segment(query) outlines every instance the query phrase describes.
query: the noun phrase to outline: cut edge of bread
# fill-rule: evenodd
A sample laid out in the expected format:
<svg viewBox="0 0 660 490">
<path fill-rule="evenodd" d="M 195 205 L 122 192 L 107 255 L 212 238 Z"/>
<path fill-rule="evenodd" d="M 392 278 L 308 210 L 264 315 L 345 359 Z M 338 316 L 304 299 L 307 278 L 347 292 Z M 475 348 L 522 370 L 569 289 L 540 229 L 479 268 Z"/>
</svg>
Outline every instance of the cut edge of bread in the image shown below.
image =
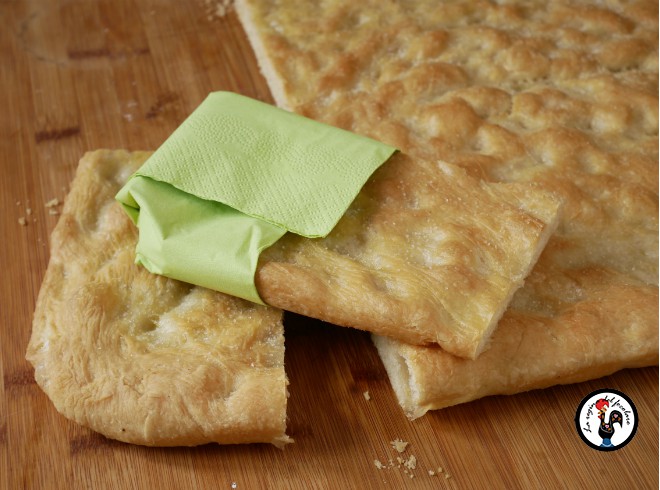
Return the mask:
<svg viewBox="0 0 660 490">
<path fill-rule="evenodd" d="M 538 203 L 533 200 L 521 201 L 519 206 L 530 214 L 547 223 L 540 236 L 527 267 L 512 284 L 507 296 L 501 303 L 501 307 L 493 316 L 480 342 L 476 347 L 473 354 L 469 359 L 473 360 L 479 357 L 490 345 L 494 333 L 502 317 L 508 308 L 514 296 L 519 289 L 522 288 L 526 279 L 531 273 L 551 237 L 557 229 L 562 215 L 563 203 L 558 197 L 551 193 L 545 192 L 547 199 L 556 203 L 554 211 L 550 213 L 550 207 L 537 206 Z M 525 187 L 528 184 L 520 184 Z M 501 184 L 511 186 L 512 184 Z M 539 198 L 543 194 L 538 194 Z M 519 184 L 513 184 L 515 186 Z"/>
<path fill-rule="evenodd" d="M 235 9 L 255 55 L 260 70 L 266 81 L 277 106 L 288 111 L 292 111 L 292 105 L 290 104 L 285 90 L 284 77 L 279 76 L 267 52 L 264 41 L 259 34 L 254 21 L 254 17 L 252 9 L 247 2 L 240 0 L 235 0 Z"/>
<path fill-rule="evenodd" d="M 372 333 L 371 338 L 382 361 L 389 378 L 393 390 L 397 398 L 407 417 L 411 420 L 416 419 L 426 414 L 431 407 L 420 406 L 420 393 L 418 387 L 419 385 L 414 378 L 414 374 L 409 363 L 408 359 L 401 354 L 395 343 L 386 337 L 374 334 Z"/>
</svg>

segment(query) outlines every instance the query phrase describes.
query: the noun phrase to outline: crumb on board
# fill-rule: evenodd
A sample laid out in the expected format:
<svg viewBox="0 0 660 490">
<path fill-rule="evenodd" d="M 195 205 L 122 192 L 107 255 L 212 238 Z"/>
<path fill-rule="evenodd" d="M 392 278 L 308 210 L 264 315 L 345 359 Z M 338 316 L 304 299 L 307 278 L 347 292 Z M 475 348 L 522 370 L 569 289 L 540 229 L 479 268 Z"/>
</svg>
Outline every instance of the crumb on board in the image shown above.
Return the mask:
<svg viewBox="0 0 660 490">
<path fill-rule="evenodd" d="M 365 400 L 369 401 L 371 398 L 368 390 L 364 392 L 363 395 L 365 399 Z"/>
<path fill-rule="evenodd" d="M 59 213 L 60 212 L 55 209 L 49 209 L 48 211 L 49 215 L 58 215 Z"/>
<path fill-rule="evenodd" d="M 26 226 L 27 224 L 26 218 L 24 217 L 19 217 L 18 219 L 18 223 L 22 226 Z"/>
<path fill-rule="evenodd" d="M 401 440 L 400 439 L 397 439 L 390 441 L 390 443 L 395 450 L 399 453 L 400 453 L 404 452 L 409 443 Z"/>
<path fill-rule="evenodd" d="M 27 209 L 26 207 L 26 213 L 28 216 L 32 214 L 32 210 L 29 206 Z"/>
<path fill-rule="evenodd" d="M 204 0 L 204 2 L 207 14 L 207 18 L 210 22 L 216 18 L 223 18 L 228 13 L 232 6 L 234 0 Z"/>
<path fill-rule="evenodd" d="M 428 475 L 431 476 L 439 476 L 444 471 L 442 467 L 438 467 L 436 471 L 432 470 L 428 470 Z M 450 474 L 447 472 L 444 473 L 444 478 L 447 479 L 451 478 L 451 474 Z"/>
<path fill-rule="evenodd" d="M 60 200 L 57 198 L 53 198 L 45 203 L 45 207 L 48 208 L 53 208 L 59 205 L 60 204 Z"/>
<path fill-rule="evenodd" d="M 391 457 L 388 461 L 388 465 L 383 464 L 379 459 L 374 459 L 373 462 L 377 469 L 385 469 L 397 468 L 402 469 L 403 473 L 411 479 L 415 477 L 415 470 L 418 468 L 419 462 L 416 456 L 410 453 L 407 457 L 401 455 L 397 456 L 395 460 Z M 400 454 L 408 449 L 409 443 L 400 439 L 390 440 L 390 446 Z M 425 470 L 429 477 L 438 477 L 442 474 L 444 474 L 445 479 L 449 479 L 453 476 L 439 465 L 436 470 L 430 469 Z M 421 469 L 424 470 L 424 464 L 421 464 Z"/>
<path fill-rule="evenodd" d="M 404 461 L 404 466 L 410 470 L 414 470 L 415 469 L 417 464 L 417 460 L 415 456 L 414 455 L 410 455 L 408 459 Z"/>
</svg>

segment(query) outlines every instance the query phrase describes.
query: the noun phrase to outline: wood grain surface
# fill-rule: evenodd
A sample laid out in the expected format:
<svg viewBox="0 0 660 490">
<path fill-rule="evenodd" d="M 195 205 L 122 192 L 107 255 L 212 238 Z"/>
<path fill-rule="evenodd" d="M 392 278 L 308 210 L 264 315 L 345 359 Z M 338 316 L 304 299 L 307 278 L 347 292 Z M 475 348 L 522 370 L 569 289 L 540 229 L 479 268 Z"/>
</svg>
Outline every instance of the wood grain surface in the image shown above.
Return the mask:
<svg viewBox="0 0 660 490">
<path fill-rule="evenodd" d="M 48 237 L 58 218 L 45 204 L 55 198 L 63 200 L 81 154 L 96 148 L 156 149 L 211 90 L 231 90 L 269 102 L 273 101 L 234 12 L 220 17 L 212 0 L 0 0 L 0 137 L 2 240 L 0 259 L 1 317 L 0 487 L 9 489 L 62 488 L 329 488 L 658 488 L 658 368 L 624 371 L 600 380 L 506 397 L 493 397 L 432 413 L 410 423 L 397 404 L 383 368 L 367 334 L 292 315 L 285 316 L 287 374 L 290 380 L 288 433 L 296 440 L 282 451 L 268 445 L 221 446 L 163 449 L 133 446 L 108 440 L 61 417 L 33 380 L 33 372 L 24 359 L 36 297 L 48 262 Z M 636 402 L 640 421 L 638 433 L 629 445 L 613 453 L 600 453 L 581 443 L 572 422 L 580 399 L 593 390 L 606 387 L 624 391 Z M 401 455 L 389 443 L 396 438 L 410 443 Z M 396 458 L 408 459 L 417 458 L 414 470 L 399 465 Z M 386 466 L 379 470 L 373 462 L 377 459 Z"/>
</svg>

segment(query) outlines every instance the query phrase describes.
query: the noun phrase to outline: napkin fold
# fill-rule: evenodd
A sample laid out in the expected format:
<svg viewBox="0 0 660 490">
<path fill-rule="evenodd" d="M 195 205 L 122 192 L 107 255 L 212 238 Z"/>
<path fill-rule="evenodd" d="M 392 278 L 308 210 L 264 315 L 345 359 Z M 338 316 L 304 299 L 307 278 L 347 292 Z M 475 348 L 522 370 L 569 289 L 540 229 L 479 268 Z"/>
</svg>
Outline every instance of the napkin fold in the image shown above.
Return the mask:
<svg viewBox="0 0 660 490">
<path fill-rule="evenodd" d="M 202 103 L 129 180 L 116 197 L 139 228 L 136 261 L 152 272 L 213 289 L 263 304 L 254 286 L 254 275 L 260 253 L 289 231 L 309 238 L 324 237 L 332 230 L 372 173 L 393 154 L 396 149 L 374 140 L 300 116 L 252 99 L 229 92 L 214 92 Z"/>
</svg>

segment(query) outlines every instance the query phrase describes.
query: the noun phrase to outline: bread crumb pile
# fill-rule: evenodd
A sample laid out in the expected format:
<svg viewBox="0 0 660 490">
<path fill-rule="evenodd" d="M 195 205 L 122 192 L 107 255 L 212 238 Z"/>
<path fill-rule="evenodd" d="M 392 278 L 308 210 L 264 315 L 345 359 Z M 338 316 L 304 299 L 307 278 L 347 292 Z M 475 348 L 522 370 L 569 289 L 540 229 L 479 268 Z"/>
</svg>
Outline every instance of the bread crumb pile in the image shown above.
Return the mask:
<svg viewBox="0 0 660 490">
<path fill-rule="evenodd" d="M 409 443 L 400 439 L 395 439 L 389 442 L 391 446 L 399 455 L 394 459 L 389 457 L 387 465 L 378 459 L 373 459 L 374 465 L 378 470 L 395 468 L 399 469 L 403 469 L 403 473 L 407 475 L 411 479 L 415 478 L 415 471 L 418 466 L 418 459 L 414 454 L 402 455 L 408 449 Z M 440 465 L 436 470 L 431 469 L 427 470 L 428 476 L 436 476 L 440 474 L 444 474 L 445 479 L 451 478 L 451 474 L 443 469 Z"/>
</svg>

